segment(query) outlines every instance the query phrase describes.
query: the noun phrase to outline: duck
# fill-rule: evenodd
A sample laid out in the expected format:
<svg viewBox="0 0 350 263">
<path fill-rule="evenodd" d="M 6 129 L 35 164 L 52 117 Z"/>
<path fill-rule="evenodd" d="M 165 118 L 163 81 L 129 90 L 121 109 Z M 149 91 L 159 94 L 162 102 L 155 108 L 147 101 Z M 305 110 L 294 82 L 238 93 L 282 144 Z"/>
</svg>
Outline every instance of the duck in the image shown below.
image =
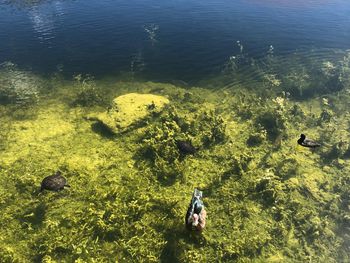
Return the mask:
<svg viewBox="0 0 350 263">
<path fill-rule="evenodd" d="M 304 147 L 314 148 L 322 146 L 321 145 L 321 144 L 311 139 L 307 138 L 305 134 L 301 134 L 300 137 L 297 142 L 298 144 Z"/>
<path fill-rule="evenodd" d="M 206 222 L 206 215 L 207 215 L 202 198 L 202 191 L 201 191 L 196 188 L 195 187 L 192 197 L 189 207 L 188 207 L 185 219 L 185 223 L 186 227 L 188 230 L 192 230 L 200 232 L 205 228 Z"/>
</svg>

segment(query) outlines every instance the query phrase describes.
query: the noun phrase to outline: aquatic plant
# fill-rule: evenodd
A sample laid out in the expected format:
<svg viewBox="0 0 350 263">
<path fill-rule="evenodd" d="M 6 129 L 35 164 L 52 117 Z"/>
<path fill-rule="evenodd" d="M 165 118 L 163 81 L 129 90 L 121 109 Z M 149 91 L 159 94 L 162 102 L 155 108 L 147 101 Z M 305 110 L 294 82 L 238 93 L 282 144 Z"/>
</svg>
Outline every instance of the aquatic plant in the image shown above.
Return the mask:
<svg viewBox="0 0 350 263">
<path fill-rule="evenodd" d="M 331 110 L 323 109 L 320 115 L 319 120 L 320 124 L 325 122 L 329 122 L 333 116 L 333 112 Z"/>
<path fill-rule="evenodd" d="M 47 0 L 5 0 L 4 3 L 8 5 L 12 5 L 16 7 L 23 8 L 30 8 L 39 4 L 44 3 L 49 1 Z"/>
<path fill-rule="evenodd" d="M 324 154 L 325 160 L 331 161 L 332 160 L 339 158 L 349 158 L 350 156 L 350 146 L 348 142 L 346 141 L 340 141 L 331 146 L 331 148 Z"/>
<path fill-rule="evenodd" d="M 103 98 L 100 91 L 97 89 L 96 84 L 94 80 L 91 76 L 84 76 L 81 74 L 79 74 L 74 76 L 75 84 L 76 85 L 74 85 L 77 90 L 77 92 L 74 99 L 73 100 L 72 105 L 75 106 L 92 107 L 90 106 L 100 105 L 104 103 Z"/>
<path fill-rule="evenodd" d="M 138 51 L 137 53 L 132 56 L 130 64 L 130 71 L 133 77 L 136 75 L 134 74 L 144 71 L 146 65 L 144 60 L 143 55 L 141 51 Z"/>
<path fill-rule="evenodd" d="M 243 52 L 244 51 L 244 47 L 241 41 L 237 40 L 235 44 L 237 50 L 238 47 L 238 51 L 235 55 L 231 55 L 228 59 L 228 60 L 224 65 L 222 72 L 225 75 L 231 77 L 239 77 L 239 74 L 242 69 L 246 66 L 251 64 L 252 59 Z"/>
<path fill-rule="evenodd" d="M 7 114 L 8 106 L 1 105 L 0 118 L 3 129 L 0 133 L 5 143 L 0 155 L 0 257 L 3 262 L 107 262 L 111 260 L 121 262 L 218 262 L 302 262 L 306 261 L 333 262 L 349 262 L 349 249 L 349 159 L 348 130 L 350 117 L 347 111 L 349 95 L 343 89 L 338 97 L 327 95 L 327 104 L 320 98 L 298 101 L 281 92 L 264 96 L 242 87 L 240 91 L 222 93 L 208 89 L 192 88 L 185 90 L 165 83 L 112 81 L 109 85 L 109 101 L 122 94 L 138 92 L 153 93 L 169 97 L 171 105 L 160 114 L 149 119 L 141 126 L 136 126 L 119 136 L 105 138 L 93 132 L 85 112 L 66 103 L 67 98 L 74 98 L 76 90 L 72 89 L 74 82 L 69 82 L 41 100 L 39 113 L 36 119 L 15 120 Z M 200 236 L 185 231 L 184 218 L 190 197 L 195 187 L 203 190 L 203 200 L 208 212 L 207 227 Z M 39 194 L 41 179 L 60 169 L 72 187 L 58 193 L 46 192 Z M 313 138 L 321 138 L 324 145 L 316 152 L 297 146 L 296 139 L 304 129 Z M 181 154 L 175 142 L 179 140 L 189 141 L 199 150 L 193 155 Z M 322 128 L 318 123 L 322 110 L 332 111 L 333 117 L 322 122 Z M 91 107 L 88 111 L 97 115 L 100 110 Z M 330 151 L 332 159 L 325 160 Z"/>
<path fill-rule="evenodd" d="M 89 119 L 99 122 L 103 126 L 112 133 L 117 134 L 121 133 L 126 132 L 136 126 L 141 126 L 147 123 L 151 119 L 160 113 L 169 104 L 169 100 L 165 97 L 157 95 L 150 94 L 128 93 L 117 97 L 113 99 L 112 104 L 106 111 L 98 114 L 94 114 L 90 115 Z"/>
<path fill-rule="evenodd" d="M 301 98 L 304 96 L 308 96 L 307 91 L 312 89 L 310 86 L 310 75 L 308 74 L 305 66 L 303 66 L 299 68 L 293 68 L 293 71 L 289 73 L 283 78 L 284 86 L 284 90 L 288 92 L 294 97 Z"/>
<path fill-rule="evenodd" d="M 231 74 L 235 74 L 236 70 L 237 72 L 238 66 L 238 62 L 239 64 L 238 60 L 240 60 L 235 56 L 230 56 L 227 63 L 225 65 L 223 72 L 227 72 Z"/>
<path fill-rule="evenodd" d="M 281 179 L 283 180 L 287 180 L 298 175 L 299 173 L 299 164 L 298 160 L 294 157 L 286 157 L 285 159 L 278 163 L 276 168 L 276 172 Z"/>
<path fill-rule="evenodd" d="M 6 121 L 3 121 L 2 124 L 2 128 L 0 130 L 0 150 L 4 150 L 6 147 L 7 142 L 10 135 L 11 125 L 11 120 L 10 122 L 7 118 Z M 5 118 L 4 117 L 0 117 L 0 118 L 4 120 Z M 2 111 L 0 107 L 0 112 Z"/>
<path fill-rule="evenodd" d="M 339 72 L 339 80 L 348 90 L 350 83 L 350 51 L 348 50 L 344 55 L 343 59 L 339 62 L 339 67 L 337 71 Z"/>
<path fill-rule="evenodd" d="M 237 100 L 232 106 L 233 109 L 236 113 L 238 117 L 239 117 L 243 120 L 247 120 L 252 118 L 255 113 L 255 108 L 254 106 L 262 105 L 262 98 L 251 94 L 247 92 L 237 92 Z"/>
<path fill-rule="evenodd" d="M 155 24 L 151 24 L 147 25 L 144 25 L 143 28 L 146 33 L 147 33 L 149 41 L 150 40 L 153 46 L 155 44 L 158 42 L 157 37 L 157 32 L 159 29 L 159 25 Z"/>
<path fill-rule="evenodd" d="M 277 196 L 281 189 L 278 189 L 278 187 L 281 187 L 281 183 L 277 180 L 275 178 L 277 177 L 270 171 L 266 171 L 266 172 L 265 176 L 261 178 L 256 182 L 255 189 L 261 198 L 263 204 L 267 206 L 271 206 L 275 204 L 277 201 L 278 196 Z"/>
<path fill-rule="evenodd" d="M 251 133 L 247 141 L 247 145 L 249 145 L 251 147 L 260 146 L 267 138 L 267 131 L 263 128 L 262 127 L 258 129 L 259 131 Z"/>
<path fill-rule="evenodd" d="M 20 107 L 24 107 L 34 105 L 38 102 L 39 98 L 39 90 L 42 84 L 40 79 L 31 73 L 19 70 L 15 64 L 9 62 L 1 63 L 0 72 L 0 104 L 11 104 L 16 105 Z"/>
<path fill-rule="evenodd" d="M 160 125 L 153 127 L 147 131 L 145 138 L 143 142 L 146 146 L 143 150 L 143 156 L 150 159 L 152 166 L 155 171 L 158 178 L 166 182 L 174 182 L 176 178 L 181 177 L 183 168 L 180 163 L 180 154 L 178 150 L 176 145 L 175 136 L 180 133 L 181 129 L 180 128 L 175 121 L 169 120 L 169 121 L 164 119 Z"/>
<path fill-rule="evenodd" d="M 212 110 L 207 111 L 201 112 L 199 116 L 194 121 L 192 126 L 199 131 L 196 132 L 190 131 L 193 135 L 193 133 L 200 137 L 201 137 L 201 141 L 203 145 L 207 147 L 216 144 L 223 143 L 227 139 L 226 130 L 226 122 L 221 115 Z"/>
<path fill-rule="evenodd" d="M 264 85 L 268 88 L 273 89 L 279 87 L 281 84 L 282 83 L 281 80 L 278 79 L 276 74 L 267 74 L 263 76 L 263 77 L 265 81 L 264 80 Z"/>
<path fill-rule="evenodd" d="M 278 97 L 272 101 L 275 103 L 266 104 L 269 105 L 265 107 L 265 110 L 260 113 L 256 118 L 255 122 L 258 128 L 263 127 L 266 131 L 269 139 L 271 140 L 275 140 L 280 135 L 281 135 L 286 127 L 286 123 L 287 119 L 286 113 L 284 105 L 284 98 L 280 97 Z"/>
<path fill-rule="evenodd" d="M 264 57 L 257 59 L 251 57 L 247 54 L 241 53 L 230 57 L 223 70 L 224 76 L 222 77 L 225 81 L 230 83 L 227 87 L 233 87 L 238 83 L 243 84 L 246 89 L 254 89 L 255 93 L 260 92 L 261 96 L 271 96 L 279 94 L 283 91 L 290 94 L 291 98 L 300 100 L 319 95 L 339 91 L 349 86 L 350 72 L 349 56 L 348 52 L 343 53 L 342 56 L 338 55 L 331 60 L 323 60 L 313 59 L 312 56 L 306 56 L 297 52 L 288 56 L 287 60 L 285 56 L 280 56 L 275 54 L 273 46 L 270 47 Z M 245 74 L 249 71 L 249 75 Z"/>
<path fill-rule="evenodd" d="M 209 147 L 212 145 L 224 142 L 226 138 L 225 129 L 225 121 L 218 115 L 211 111 L 202 110 L 189 115 L 183 115 L 171 106 L 161 117 L 161 122 L 149 128 L 143 141 L 146 147 L 142 150 L 143 156 L 150 159 L 155 172 L 160 179 L 169 183 L 174 182 L 176 178 L 181 178 L 183 173 L 184 166 L 180 163 L 184 157 L 178 148 L 177 142 L 180 140 L 193 142 L 196 148 L 200 149 L 204 147 Z"/>
</svg>

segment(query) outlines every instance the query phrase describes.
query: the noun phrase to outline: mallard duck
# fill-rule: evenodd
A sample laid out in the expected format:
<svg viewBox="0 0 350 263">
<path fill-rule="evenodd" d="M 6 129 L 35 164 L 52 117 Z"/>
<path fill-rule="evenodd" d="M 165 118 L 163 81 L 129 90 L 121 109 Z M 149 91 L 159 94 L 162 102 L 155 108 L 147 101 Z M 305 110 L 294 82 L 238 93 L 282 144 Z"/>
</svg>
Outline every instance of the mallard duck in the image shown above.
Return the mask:
<svg viewBox="0 0 350 263">
<path fill-rule="evenodd" d="M 186 215 L 185 220 L 185 224 L 188 230 L 194 230 L 201 231 L 204 229 L 206 222 L 206 212 L 202 199 L 202 192 L 197 189 L 195 189 L 189 206 Z"/>
<path fill-rule="evenodd" d="M 299 145 L 306 147 L 313 148 L 320 147 L 321 145 L 321 144 L 313 140 L 308 138 L 303 134 L 301 134 L 300 137 L 297 142 L 298 142 Z"/>
</svg>

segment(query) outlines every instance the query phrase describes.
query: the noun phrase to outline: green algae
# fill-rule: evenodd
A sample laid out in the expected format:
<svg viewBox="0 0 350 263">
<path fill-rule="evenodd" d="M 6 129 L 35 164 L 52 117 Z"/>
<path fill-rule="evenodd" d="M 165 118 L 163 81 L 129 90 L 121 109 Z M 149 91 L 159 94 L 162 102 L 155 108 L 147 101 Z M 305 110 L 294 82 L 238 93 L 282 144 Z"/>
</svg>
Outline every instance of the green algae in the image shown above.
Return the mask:
<svg viewBox="0 0 350 263">
<path fill-rule="evenodd" d="M 277 76 L 265 78 L 261 85 L 273 80 L 269 92 L 263 96 L 251 89 L 239 89 L 220 91 L 195 87 L 183 89 L 170 84 L 136 81 L 76 79 L 72 82 L 55 76 L 48 80 L 50 90 L 21 115 L 21 110 L 10 105 L 1 106 L 0 157 L 0 257 L 2 262 L 196 262 L 200 260 L 204 262 L 349 262 L 350 219 L 349 178 L 349 131 L 350 115 L 347 107 L 350 96 L 343 69 L 342 78 L 343 88 L 339 91 L 301 100 L 298 91 L 290 97 L 282 92 L 284 81 L 277 85 Z M 129 93 L 153 94 L 167 97 L 170 103 L 164 111 L 122 134 L 108 134 L 85 117 L 107 110 L 107 105 L 100 100 L 112 102 L 113 98 Z M 185 231 L 184 218 L 190 197 L 195 186 L 202 190 L 208 214 L 207 226 L 202 235 Z M 72 187 L 63 191 L 39 193 L 41 179 L 60 169 Z M 323 142 L 323 147 L 315 151 L 297 146 L 296 141 L 302 132 Z M 199 150 L 193 155 L 182 155 L 176 145 L 176 140 L 189 140 Z M 321 74 L 334 74 L 328 64 L 329 72 Z M 82 92 L 91 95 L 81 96 Z"/>
<path fill-rule="evenodd" d="M 225 140 L 225 125 L 222 117 L 205 108 L 199 108 L 189 113 L 185 110 L 177 111 L 174 106 L 167 109 L 156 124 L 151 126 L 145 131 L 145 135 L 142 141 L 143 147 L 138 158 L 142 167 L 148 162 L 150 167 L 161 181 L 166 184 L 173 183 L 176 179 L 184 177 L 184 169 L 183 162 L 186 157 L 179 150 L 176 142 L 180 140 L 190 141 L 200 151 L 213 145 L 221 143 Z"/>
<path fill-rule="evenodd" d="M 94 79 L 90 76 L 84 76 L 80 74 L 74 76 L 75 84 L 74 82 L 76 92 L 75 97 L 72 102 L 72 106 L 92 107 L 92 106 L 104 104 L 104 100 L 103 98 L 102 91 L 97 89 L 96 86 Z"/>
<path fill-rule="evenodd" d="M 39 97 L 40 87 L 42 84 L 39 77 L 34 75 L 29 72 L 19 70 L 15 65 L 9 62 L 0 64 L 0 100 L 2 104 L 15 104 L 19 106 L 19 107 L 23 107 L 34 104 L 38 101 Z"/>
<path fill-rule="evenodd" d="M 148 94 L 129 93 L 117 97 L 113 100 L 112 105 L 107 112 L 100 113 L 95 117 L 88 117 L 93 120 L 95 119 L 103 125 L 113 133 L 116 134 L 127 131 L 129 129 L 139 124 L 144 121 L 148 118 L 153 116 L 161 112 L 166 105 L 169 104 L 169 100 L 163 96 Z"/>
</svg>

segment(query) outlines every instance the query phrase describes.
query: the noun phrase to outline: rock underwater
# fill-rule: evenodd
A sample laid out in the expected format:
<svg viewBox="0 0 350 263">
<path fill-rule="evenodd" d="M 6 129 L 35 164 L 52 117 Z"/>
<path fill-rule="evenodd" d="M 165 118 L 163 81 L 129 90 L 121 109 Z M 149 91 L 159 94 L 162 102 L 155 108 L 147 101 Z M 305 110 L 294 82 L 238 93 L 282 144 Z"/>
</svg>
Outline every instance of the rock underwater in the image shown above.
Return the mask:
<svg viewBox="0 0 350 263">
<path fill-rule="evenodd" d="M 116 134 L 122 132 L 146 119 L 155 113 L 160 113 L 163 109 L 169 102 L 167 98 L 158 95 L 148 94 L 129 93 L 115 98 L 110 109 L 105 112 L 92 116 L 88 116 L 89 119 L 98 121 L 107 127 L 111 131 Z"/>
</svg>

